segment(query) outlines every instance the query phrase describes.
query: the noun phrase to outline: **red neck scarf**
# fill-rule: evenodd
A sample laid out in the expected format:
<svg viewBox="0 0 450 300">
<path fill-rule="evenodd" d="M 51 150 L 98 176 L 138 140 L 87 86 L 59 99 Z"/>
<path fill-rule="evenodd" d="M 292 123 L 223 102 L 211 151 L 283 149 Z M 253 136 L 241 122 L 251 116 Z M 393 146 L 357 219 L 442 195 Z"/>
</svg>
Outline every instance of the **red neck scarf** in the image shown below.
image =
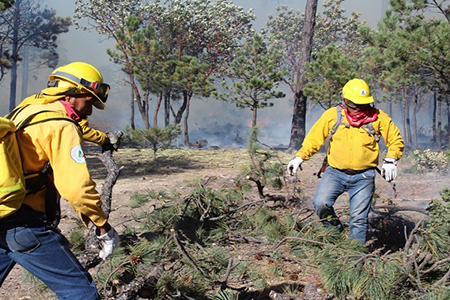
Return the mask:
<svg viewBox="0 0 450 300">
<path fill-rule="evenodd" d="M 378 116 L 377 111 L 374 107 L 368 106 L 364 111 L 354 112 L 349 112 L 347 108 L 345 106 L 341 105 L 340 106 L 344 109 L 347 120 L 351 126 L 360 127 L 358 126 L 372 122 L 376 120 Z"/>
<path fill-rule="evenodd" d="M 68 116 L 77 122 L 81 121 L 81 118 L 76 112 L 73 105 L 64 100 L 60 100 L 60 102 L 64 107 Z"/>
</svg>

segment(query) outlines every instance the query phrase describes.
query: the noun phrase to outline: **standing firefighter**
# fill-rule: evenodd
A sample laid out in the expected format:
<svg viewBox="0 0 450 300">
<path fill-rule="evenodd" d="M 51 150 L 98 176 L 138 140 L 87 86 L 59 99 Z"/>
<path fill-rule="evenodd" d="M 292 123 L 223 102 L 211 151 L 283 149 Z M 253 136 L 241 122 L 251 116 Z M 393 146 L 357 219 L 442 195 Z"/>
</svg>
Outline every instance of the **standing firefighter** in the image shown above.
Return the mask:
<svg viewBox="0 0 450 300">
<path fill-rule="evenodd" d="M 333 226 L 342 231 L 343 227 L 333 208 L 334 203 L 340 195 L 347 191 L 349 195 L 350 212 L 349 221 L 350 237 L 359 240 L 362 244 L 366 242 L 368 222 L 368 215 L 372 198 L 375 190 L 375 171 L 378 165 L 379 153 L 378 138 L 383 137 L 388 148 L 386 157 L 383 161 L 381 173 L 388 182 L 397 178 L 397 162 L 402 156 L 404 144 L 398 128 L 394 124 L 390 117 L 384 111 L 375 108 L 371 105 L 374 101 L 366 82 L 360 79 L 352 79 L 345 84 L 342 91 L 343 101 L 342 105 L 328 109 L 313 126 L 303 142 L 301 149 L 297 152 L 295 158 L 288 163 L 288 172 L 294 176 L 303 161 L 307 160 L 319 150 L 325 140 L 329 140 L 327 155 L 328 164 L 318 186 L 313 202 L 317 214 L 325 226 Z"/>
<path fill-rule="evenodd" d="M 100 299 L 92 277 L 80 264 L 69 248 L 68 243 L 56 228 L 59 220 L 59 195 L 67 200 L 86 226 L 91 222 L 97 227 L 96 232 L 102 247 L 98 256 L 104 259 L 112 253 L 119 240 L 117 232 L 111 227 L 101 206 L 100 196 L 89 174 L 83 149 L 83 140 L 81 128 L 77 123 L 92 114 L 92 106 L 104 110 L 110 86 L 102 82 L 103 78 L 97 69 L 86 63 L 76 62 L 57 68 L 51 75 L 52 86 L 45 89 L 39 94 L 29 97 L 35 101 L 25 101 L 8 116 L 18 127 L 25 122 L 23 129 L 17 130 L 16 135 L 26 181 L 27 194 L 19 210 L 0 217 L 0 285 L 17 262 L 45 283 L 61 299 Z M 0 202 L 0 214 L 3 209 Z"/>
</svg>

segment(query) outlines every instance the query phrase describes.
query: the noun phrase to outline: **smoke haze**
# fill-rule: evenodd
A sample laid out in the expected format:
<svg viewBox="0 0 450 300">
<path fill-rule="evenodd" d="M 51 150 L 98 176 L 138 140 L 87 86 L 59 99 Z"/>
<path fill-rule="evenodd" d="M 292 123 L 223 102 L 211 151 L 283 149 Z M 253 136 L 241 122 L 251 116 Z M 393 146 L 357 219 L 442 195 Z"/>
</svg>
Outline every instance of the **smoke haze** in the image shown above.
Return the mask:
<svg viewBox="0 0 450 300">
<path fill-rule="evenodd" d="M 94 32 L 77 31 L 73 25 L 69 32 L 59 36 L 59 45 L 60 65 L 75 61 L 83 61 L 94 65 L 102 72 L 105 81 L 111 85 L 111 92 L 108 99 L 106 111 L 95 111 L 90 118 L 91 125 L 105 131 L 118 130 L 123 129 L 125 125 L 130 123 L 130 106 L 131 92 L 129 87 L 124 83 L 125 77 L 119 66 L 110 61 L 105 50 L 109 48 L 114 49 L 115 45 L 113 41 L 108 40 Z M 207 139 L 209 144 L 218 146 L 233 145 L 242 138 L 246 139 L 252 112 L 248 109 L 239 109 L 228 103 L 213 99 L 203 99 L 193 98 L 189 122 L 189 129 L 191 142 L 200 139 Z M 271 145 L 288 144 L 292 117 L 292 110 L 293 96 L 289 89 L 283 88 L 286 98 L 273 100 L 274 106 L 269 108 L 259 109 L 258 114 L 258 121 L 260 128 L 262 141 Z M 276 15 L 276 6 L 285 5 L 301 11 L 305 9 L 306 0 L 234 0 L 235 4 L 243 7 L 246 11 L 252 8 L 257 18 L 253 25 L 257 31 L 264 27 L 268 19 L 268 15 Z M 347 10 L 349 16 L 353 10 L 361 13 L 361 19 L 366 21 L 370 26 L 375 26 L 380 19 L 388 0 L 346 0 L 340 5 Z M 46 0 L 43 5 L 57 10 L 57 15 L 62 17 L 73 16 L 75 6 L 74 1 L 64 0 Z M 47 77 L 52 70 L 44 69 L 35 74 L 31 74 L 28 91 L 29 95 L 40 91 L 47 84 Z M 9 77 L 2 82 L 1 87 L 3 94 L 0 114 L 7 114 L 9 89 Z M 323 111 L 320 107 L 316 107 L 311 113 L 310 123 L 314 122 Z M 135 121 L 138 126 L 143 126 L 139 113 L 136 108 Z M 156 101 L 156 96 L 152 96 L 150 114 L 152 117 Z M 401 121 L 394 116 L 394 120 L 399 127 Z M 323 1 L 319 1 L 319 12 L 323 9 L 322 5 Z M 158 120 L 163 121 L 163 117 L 161 113 Z M 20 77 L 17 89 L 20 92 Z M 19 103 L 22 99 L 17 99 L 15 103 Z M 19 78 L 21 70 L 19 65 Z M 308 129 L 311 124 L 307 123 Z"/>
</svg>

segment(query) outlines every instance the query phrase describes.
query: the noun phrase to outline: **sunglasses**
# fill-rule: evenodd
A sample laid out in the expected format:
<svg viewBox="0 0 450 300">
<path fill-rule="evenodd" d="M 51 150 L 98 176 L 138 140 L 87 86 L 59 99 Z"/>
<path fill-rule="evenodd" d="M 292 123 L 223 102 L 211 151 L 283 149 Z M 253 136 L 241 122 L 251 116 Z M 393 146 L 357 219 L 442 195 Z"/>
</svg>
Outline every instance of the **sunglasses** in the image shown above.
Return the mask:
<svg viewBox="0 0 450 300">
<path fill-rule="evenodd" d="M 363 110 L 369 106 L 371 105 L 367 104 L 356 104 L 353 102 L 347 99 L 344 100 L 346 100 L 345 102 L 346 106 L 352 109 L 356 109 Z"/>
</svg>

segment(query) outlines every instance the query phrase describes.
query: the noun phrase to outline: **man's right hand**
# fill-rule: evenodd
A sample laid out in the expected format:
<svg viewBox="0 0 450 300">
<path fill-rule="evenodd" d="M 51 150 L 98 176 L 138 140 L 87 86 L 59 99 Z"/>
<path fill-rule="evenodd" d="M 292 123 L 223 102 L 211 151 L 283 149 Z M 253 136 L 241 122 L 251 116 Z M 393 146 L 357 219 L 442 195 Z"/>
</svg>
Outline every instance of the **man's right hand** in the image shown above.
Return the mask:
<svg viewBox="0 0 450 300">
<path fill-rule="evenodd" d="M 303 161 L 303 159 L 297 156 L 289 162 L 287 168 L 288 172 L 291 176 L 295 175 L 298 169 L 302 163 Z"/>
</svg>

